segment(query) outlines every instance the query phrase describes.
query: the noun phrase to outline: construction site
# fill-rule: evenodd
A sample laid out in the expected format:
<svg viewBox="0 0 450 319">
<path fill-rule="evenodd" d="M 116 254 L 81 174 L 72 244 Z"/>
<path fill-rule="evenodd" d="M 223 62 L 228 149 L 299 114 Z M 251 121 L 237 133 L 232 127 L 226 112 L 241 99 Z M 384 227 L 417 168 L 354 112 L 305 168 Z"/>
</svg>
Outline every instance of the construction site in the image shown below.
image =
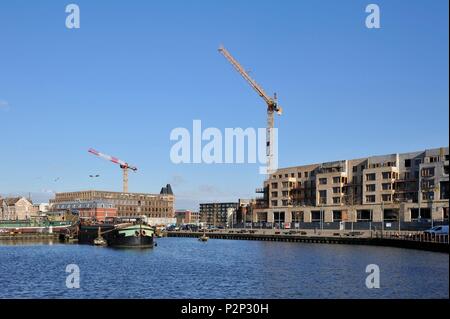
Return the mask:
<svg viewBox="0 0 450 319">
<path fill-rule="evenodd" d="M 283 168 L 277 168 L 278 155 L 274 147 L 275 113 L 281 116 L 282 110 L 276 93 L 271 96 L 256 82 L 223 45 L 218 50 L 258 95 L 266 105 L 266 167 L 259 172 L 265 174 L 265 180 L 261 188 L 255 189 L 259 196 L 241 203 L 232 203 L 238 208 L 226 213 L 200 209 L 200 222 L 208 226 L 252 225 L 263 227 L 288 228 L 346 228 L 350 223 L 352 228 L 385 227 L 396 229 L 403 223 L 403 227 L 426 227 L 436 224 L 448 224 L 449 206 L 449 147 L 429 149 L 407 153 L 398 153 Z M 50 211 L 71 211 L 79 213 L 81 217 L 95 218 L 101 220 L 107 217 L 145 217 L 155 224 L 166 225 L 175 223 L 175 196 L 170 184 L 164 185 L 159 193 L 137 193 L 129 192 L 129 171 L 137 172 L 138 168 L 125 161 L 90 148 L 88 153 L 116 165 L 122 172 L 122 192 L 117 192 L 98 190 L 87 190 L 71 192 L 57 192 L 54 198 L 50 200 Z M 2 206 L 2 216 L 17 216 L 9 213 L 5 200 Z M 200 207 L 216 207 L 221 203 L 202 203 Z M 100 175 L 89 175 L 94 179 Z"/>
</svg>

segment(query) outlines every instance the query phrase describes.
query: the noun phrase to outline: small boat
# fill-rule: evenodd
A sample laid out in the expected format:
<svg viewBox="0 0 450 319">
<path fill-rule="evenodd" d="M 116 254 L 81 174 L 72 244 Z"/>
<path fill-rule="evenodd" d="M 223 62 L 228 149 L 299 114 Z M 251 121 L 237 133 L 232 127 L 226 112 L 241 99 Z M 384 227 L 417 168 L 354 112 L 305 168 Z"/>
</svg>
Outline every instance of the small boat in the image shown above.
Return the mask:
<svg viewBox="0 0 450 319">
<path fill-rule="evenodd" d="M 94 245 L 100 246 L 104 246 L 108 244 L 107 243 L 105 239 L 101 237 L 96 237 L 98 238 L 94 239 Z"/>
<path fill-rule="evenodd" d="M 101 246 L 105 246 L 107 245 L 107 241 L 102 237 L 101 232 L 101 227 L 99 227 L 98 230 L 98 237 L 94 239 L 93 243 L 95 244 L 93 245 Z"/>
<path fill-rule="evenodd" d="M 209 238 L 209 236 L 208 238 L 204 232 L 203 235 L 200 237 L 199 238 L 200 241 L 206 242 Z"/>
</svg>

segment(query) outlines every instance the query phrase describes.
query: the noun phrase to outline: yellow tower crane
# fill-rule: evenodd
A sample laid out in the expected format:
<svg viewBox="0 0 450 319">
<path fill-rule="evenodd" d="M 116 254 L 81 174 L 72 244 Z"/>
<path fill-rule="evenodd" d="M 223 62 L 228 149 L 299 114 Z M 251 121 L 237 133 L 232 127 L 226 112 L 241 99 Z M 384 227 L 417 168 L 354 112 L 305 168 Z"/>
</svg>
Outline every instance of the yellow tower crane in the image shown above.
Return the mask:
<svg viewBox="0 0 450 319">
<path fill-rule="evenodd" d="M 283 114 L 282 113 L 282 108 L 278 105 L 277 101 L 277 97 L 276 92 L 273 98 L 269 96 L 255 80 L 251 78 L 247 72 L 244 69 L 223 46 L 220 46 L 218 50 L 233 66 L 258 94 L 259 96 L 263 98 L 267 105 L 267 119 L 266 138 L 267 174 L 271 173 L 273 157 L 274 156 L 273 147 L 274 143 L 273 142 L 274 134 L 273 136 L 274 120 L 274 111 L 279 115 Z"/>
</svg>

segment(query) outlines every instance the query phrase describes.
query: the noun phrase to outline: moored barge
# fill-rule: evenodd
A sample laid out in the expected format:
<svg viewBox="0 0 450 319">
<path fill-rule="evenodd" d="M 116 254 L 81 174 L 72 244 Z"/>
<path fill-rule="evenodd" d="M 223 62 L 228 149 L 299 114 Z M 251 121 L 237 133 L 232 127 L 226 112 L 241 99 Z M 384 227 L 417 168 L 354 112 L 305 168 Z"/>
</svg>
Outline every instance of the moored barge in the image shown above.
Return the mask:
<svg viewBox="0 0 450 319">
<path fill-rule="evenodd" d="M 81 222 L 78 231 L 78 242 L 81 244 L 94 244 L 94 241 L 101 236 L 106 242 L 108 246 L 113 247 L 136 248 L 150 248 L 154 246 L 154 229 L 151 227 L 145 224 L 140 220 L 135 220 L 132 222 L 123 223 L 123 220 L 114 219 L 116 220 L 110 220 L 103 223 L 89 222 Z"/>
</svg>

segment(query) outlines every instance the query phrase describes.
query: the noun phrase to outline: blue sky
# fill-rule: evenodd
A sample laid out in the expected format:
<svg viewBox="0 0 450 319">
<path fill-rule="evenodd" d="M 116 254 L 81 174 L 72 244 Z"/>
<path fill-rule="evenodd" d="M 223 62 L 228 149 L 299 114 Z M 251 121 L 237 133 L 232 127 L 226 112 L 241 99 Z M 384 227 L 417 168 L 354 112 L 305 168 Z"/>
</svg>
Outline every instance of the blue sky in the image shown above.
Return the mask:
<svg viewBox="0 0 450 319">
<path fill-rule="evenodd" d="M 36 201 L 46 200 L 53 192 L 89 189 L 122 190 L 121 170 L 113 164 L 90 155 L 86 150 L 91 147 L 123 159 L 138 167 L 138 173 L 130 173 L 130 192 L 158 192 L 163 185 L 171 182 L 177 198 L 176 207 L 196 209 L 198 201 L 220 201 L 255 196 L 254 189 L 262 184 L 263 178 L 258 172 L 258 164 L 225 165 L 172 164 L 168 155 L 174 142 L 169 141 L 170 131 L 177 127 L 191 128 L 193 119 L 201 119 L 203 127 L 265 127 L 265 104 L 216 50 L 222 43 L 269 93 L 276 91 L 285 114 L 275 119 L 279 132 L 279 167 L 289 166 L 381 154 L 412 151 L 448 145 L 448 106 L 449 100 L 448 1 L 311 1 L 238 0 L 216 1 L 199 0 L 185 1 L 74 1 L 81 9 L 81 29 L 70 30 L 65 27 L 65 1 L 10 1 L 0 2 L 0 195 L 31 192 Z M 365 28 L 365 6 L 376 2 L 381 8 L 381 29 Z M 97 180 L 89 179 L 89 174 L 101 174 Z"/>
</svg>

